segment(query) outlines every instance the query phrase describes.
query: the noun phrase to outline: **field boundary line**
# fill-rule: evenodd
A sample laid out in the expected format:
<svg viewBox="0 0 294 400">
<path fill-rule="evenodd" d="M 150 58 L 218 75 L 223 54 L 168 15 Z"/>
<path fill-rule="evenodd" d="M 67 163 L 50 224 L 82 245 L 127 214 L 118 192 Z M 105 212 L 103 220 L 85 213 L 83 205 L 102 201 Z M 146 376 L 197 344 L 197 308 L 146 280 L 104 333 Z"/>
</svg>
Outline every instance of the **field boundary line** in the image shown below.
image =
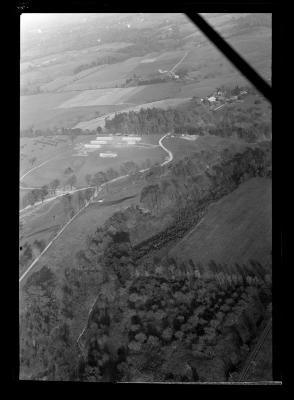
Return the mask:
<svg viewBox="0 0 294 400">
<path fill-rule="evenodd" d="M 252 365 L 252 363 L 256 358 L 256 357 L 265 341 L 269 333 L 272 326 L 272 318 L 270 318 L 260 337 L 253 350 L 249 356 L 246 363 L 239 376 L 238 382 L 239 381 L 243 381 L 245 380 Z"/>
<path fill-rule="evenodd" d="M 187 51 L 184 55 L 179 62 L 178 61 L 172 69 L 171 68 L 169 72 L 173 72 L 182 62 L 186 57 L 188 55 L 189 51 Z"/>
<path fill-rule="evenodd" d="M 28 210 L 33 207 L 43 205 L 43 204 L 56 199 L 56 198 L 64 196 L 68 194 L 72 194 L 77 192 L 79 191 L 86 190 L 92 188 L 96 188 L 96 186 L 87 186 L 89 187 L 85 187 L 77 189 L 76 189 L 72 191 L 65 192 L 61 194 L 48 198 L 43 201 L 38 202 L 30 206 L 28 206 L 20 210 L 18 211 L 20 212 L 24 212 L 22 211 Z M 39 188 L 34 188 L 37 189 L 41 189 Z"/>
</svg>

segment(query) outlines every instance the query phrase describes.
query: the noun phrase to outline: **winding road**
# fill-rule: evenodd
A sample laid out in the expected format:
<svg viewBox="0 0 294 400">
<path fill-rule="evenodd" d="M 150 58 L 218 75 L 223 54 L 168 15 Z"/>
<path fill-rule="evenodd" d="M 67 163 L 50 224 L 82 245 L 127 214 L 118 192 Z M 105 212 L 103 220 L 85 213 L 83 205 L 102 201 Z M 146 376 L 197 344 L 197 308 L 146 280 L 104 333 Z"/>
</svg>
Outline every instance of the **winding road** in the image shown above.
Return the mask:
<svg viewBox="0 0 294 400">
<path fill-rule="evenodd" d="M 47 245 L 44 249 L 39 255 L 30 265 L 23 274 L 19 277 L 19 282 L 20 284 L 23 280 L 47 251 L 52 245 L 61 235 L 65 230 L 82 211 L 87 208 L 92 201 L 98 194 L 106 184 L 109 184 L 121 179 L 125 178 L 129 176 L 128 174 L 115 178 L 103 184 L 97 190 L 97 187 L 95 191 L 91 197 L 79 211 L 66 223 L 56 235 Z M 168 158 L 160 165 L 163 166 L 169 163 L 173 160 L 173 156 L 172 152 L 167 149 L 162 143 L 163 139 L 167 137 L 171 133 L 166 133 L 159 141 L 159 146 L 168 154 Z M 94 188 L 93 186 L 79 189 L 73 191 L 58 195 L 52 198 L 47 199 L 47 201 L 51 201 L 58 197 L 63 196 L 69 193 L 73 193 L 77 191 L 84 190 L 88 188 Z M 29 171 L 23 176 L 22 175 L 21 179 L 30 172 L 35 169 L 41 166 L 50 161 L 48 160 L 44 163 L 43 163 Z M 142 173 L 149 170 L 149 168 L 138 171 Z M 46 200 L 42 203 L 44 204 Z"/>
<path fill-rule="evenodd" d="M 166 153 L 167 151 L 168 157 L 161 165 L 162 166 L 163 166 L 169 163 L 173 160 L 173 156 L 172 152 L 167 149 L 162 143 L 163 139 L 169 135 L 171 134 L 169 133 L 168 133 L 162 137 L 159 141 L 159 145 Z"/>
</svg>

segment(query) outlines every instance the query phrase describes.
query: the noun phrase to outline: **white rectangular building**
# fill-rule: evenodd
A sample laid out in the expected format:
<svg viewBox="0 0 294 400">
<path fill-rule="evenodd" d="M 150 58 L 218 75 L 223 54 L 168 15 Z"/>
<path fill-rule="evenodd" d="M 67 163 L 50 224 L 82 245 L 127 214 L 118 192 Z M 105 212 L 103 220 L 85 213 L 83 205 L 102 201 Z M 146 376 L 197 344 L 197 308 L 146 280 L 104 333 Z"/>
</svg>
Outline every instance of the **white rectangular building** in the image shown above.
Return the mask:
<svg viewBox="0 0 294 400">
<path fill-rule="evenodd" d="M 104 140 L 109 141 L 113 140 L 113 137 L 111 136 L 105 136 L 107 137 L 103 136 L 98 136 L 97 135 L 96 140 Z"/>
<path fill-rule="evenodd" d="M 99 144 L 85 144 L 85 148 L 93 149 L 98 148 L 96 149 L 101 148 L 101 145 Z"/>
<path fill-rule="evenodd" d="M 140 137 L 136 137 L 131 136 L 127 137 L 123 137 L 122 140 L 125 141 L 133 141 L 131 142 L 141 141 L 142 138 Z"/>
<path fill-rule="evenodd" d="M 105 144 L 109 143 L 109 141 L 101 140 L 93 140 L 89 142 L 92 144 Z"/>
</svg>

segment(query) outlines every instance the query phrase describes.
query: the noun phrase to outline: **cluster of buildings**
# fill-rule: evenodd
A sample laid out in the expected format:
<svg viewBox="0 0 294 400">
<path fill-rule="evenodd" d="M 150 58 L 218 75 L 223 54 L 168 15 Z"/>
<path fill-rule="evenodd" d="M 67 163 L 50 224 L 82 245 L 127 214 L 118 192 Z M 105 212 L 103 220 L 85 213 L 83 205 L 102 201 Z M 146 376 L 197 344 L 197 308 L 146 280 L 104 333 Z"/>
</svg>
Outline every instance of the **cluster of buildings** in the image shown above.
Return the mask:
<svg viewBox="0 0 294 400">
<path fill-rule="evenodd" d="M 97 136 L 95 140 L 91 140 L 90 143 L 84 144 L 80 143 L 74 148 L 78 151 L 76 155 L 81 156 L 87 156 L 89 152 L 97 151 L 97 150 L 106 146 L 118 147 L 122 147 L 136 144 L 141 141 L 142 137 L 132 136 L 122 136 L 121 134 L 117 134 L 112 136 Z M 117 153 L 111 151 L 99 152 L 99 156 L 103 158 L 113 158 L 117 156 Z"/>
<path fill-rule="evenodd" d="M 163 70 L 159 69 L 158 72 L 161 74 L 165 74 L 170 78 L 175 79 L 179 79 L 179 76 L 177 75 L 172 71 Z"/>
<path fill-rule="evenodd" d="M 233 102 L 239 100 L 248 93 L 246 90 L 240 90 L 240 91 L 237 95 L 229 96 L 223 91 L 219 90 L 214 92 L 210 95 L 205 98 L 202 98 L 199 100 L 205 104 L 213 105 L 214 103 L 215 105 L 227 102 Z"/>
</svg>

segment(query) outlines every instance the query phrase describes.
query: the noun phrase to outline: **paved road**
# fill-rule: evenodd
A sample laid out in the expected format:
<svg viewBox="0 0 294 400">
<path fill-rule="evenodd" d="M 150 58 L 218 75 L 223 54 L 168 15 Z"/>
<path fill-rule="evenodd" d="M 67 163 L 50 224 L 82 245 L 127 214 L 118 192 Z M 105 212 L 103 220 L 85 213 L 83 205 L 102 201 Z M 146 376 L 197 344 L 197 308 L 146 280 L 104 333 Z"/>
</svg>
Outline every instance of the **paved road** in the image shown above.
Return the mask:
<svg viewBox="0 0 294 400">
<path fill-rule="evenodd" d="M 71 194 L 80 191 L 85 190 L 90 188 L 94 188 L 97 186 L 87 186 L 89 187 L 78 188 L 80 189 L 75 189 L 71 191 L 66 191 L 62 193 L 55 196 L 50 197 L 41 201 L 35 203 L 24 208 L 19 211 L 20 213 L 26 211 L 30 210 L 32 208 L 39 206 L 41 206 L 47 202 L 54 200 L 59 197 L 65 196 L 67 194 Z M 39 188 L 33 188 L 36 189 L 41 189 Z"/>
</svg>

